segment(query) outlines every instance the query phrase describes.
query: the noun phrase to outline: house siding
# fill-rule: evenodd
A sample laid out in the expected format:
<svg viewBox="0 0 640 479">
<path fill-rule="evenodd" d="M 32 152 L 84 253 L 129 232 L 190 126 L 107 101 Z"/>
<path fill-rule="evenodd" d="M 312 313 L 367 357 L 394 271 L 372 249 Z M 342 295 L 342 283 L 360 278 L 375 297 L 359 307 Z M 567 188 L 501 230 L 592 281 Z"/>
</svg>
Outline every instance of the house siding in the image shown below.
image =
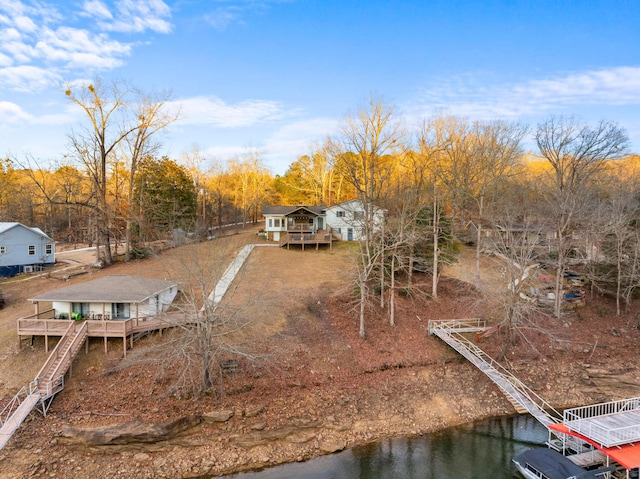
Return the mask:
<svg viewBox="0 0 640 479">
<path fill-rule="evenodd" d="M 365 239 L 365 229 L 363 225 L 365 208 L 360 200 L 352 200 L 327 208 L 326 220 L 331 229 L 333 234 L 341 240 L 347 241 L 348 240 L 359 241 Z M 382 210 L 376 208 L 374 215 L 374 221 L 376 226 L 382 224 L 383 218 Z M 352 233 L 352 237 L 349 237 L 349 232 L 350 228 Z"/>
<path fill-rule="evenodd" d="M 155 316 L 163 311 L 167 311 L 177 294 L 177 287 L 173 287 L 154 295 L 140 303 L 131 303 L 119 301 L 106 303 L 98 302 L 99 303 L 92 302 L 88 303 L 88 312 L 94 319 L 96 314 L 101 315 L 104 311 L 110 319 L 118 320 L 119 319 L 125 320 L 130 318 Z M 61 313 L 69 313 L 73 303 L 81 301 L 68 302 L 70 301 L 53 301 L 52 306 L 55 311 L 57 316 Z M 127 304 L 129 307 L 129 313 L 128 317 L 114 318 L 114 304 Z"/>
<path fill-rule="evenodd" d="M 24 271 L 24 266 L 39 265 L 50 265 L 55 263 L 55 245 L 53 240 L 38 230 L 27 227 L 19 223 L 0 223 L 0 276 L 12 276 Z M 47 253 L 47 244 L 51 250 L 50 254 Z M 30 250 L 34 254 L 29 254 Z"/>
</svg>

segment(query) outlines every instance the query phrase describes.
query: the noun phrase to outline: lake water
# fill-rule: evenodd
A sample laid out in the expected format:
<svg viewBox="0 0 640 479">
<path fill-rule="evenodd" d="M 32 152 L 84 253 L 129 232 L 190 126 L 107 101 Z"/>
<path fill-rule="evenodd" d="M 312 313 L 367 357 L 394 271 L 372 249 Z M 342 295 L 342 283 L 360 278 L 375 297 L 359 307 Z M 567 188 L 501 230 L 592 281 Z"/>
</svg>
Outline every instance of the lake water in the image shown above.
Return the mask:
<svg viewBox="0 0 640 479">
<path fill-rule="evenodd" d="M 303 463 L 294 463 L 256 471 L 224 476 L 228 479 L 418 479 L 507 479 L 521 478 L 511 462 L 512 457 L 527 449 L 543 445 L 548 438 L 547 430 L 530 416 L 525 415 L 480 422 L 453 428 L 426 436 L 389 440 L 344 451 L 333 455 L 320 457 Z"/>
</svg>

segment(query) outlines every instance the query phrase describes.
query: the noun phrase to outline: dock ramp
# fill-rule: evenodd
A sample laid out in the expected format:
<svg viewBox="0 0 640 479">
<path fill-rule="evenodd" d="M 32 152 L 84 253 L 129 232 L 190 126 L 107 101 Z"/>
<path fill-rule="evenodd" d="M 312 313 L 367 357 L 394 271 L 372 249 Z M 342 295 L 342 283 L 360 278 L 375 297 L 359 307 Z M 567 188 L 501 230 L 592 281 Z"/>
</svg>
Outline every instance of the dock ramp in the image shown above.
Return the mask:
<svg viewBox="0 0 640 479">
<path fill-rule="evenodd" d="M 478 333 L 486 330 L 487 326 L 485 320 L 473 319 L 461 319 L 457 320 L 429 320 L 429 333 L 437 336 L 479 369 L 497 385 L 513 405 L 517 412 L 530 414 L 546 427 L 562 421 L 562 415 L 542 398 L 471 341 L 465 337 L 463 333 Z"/>
</svg>

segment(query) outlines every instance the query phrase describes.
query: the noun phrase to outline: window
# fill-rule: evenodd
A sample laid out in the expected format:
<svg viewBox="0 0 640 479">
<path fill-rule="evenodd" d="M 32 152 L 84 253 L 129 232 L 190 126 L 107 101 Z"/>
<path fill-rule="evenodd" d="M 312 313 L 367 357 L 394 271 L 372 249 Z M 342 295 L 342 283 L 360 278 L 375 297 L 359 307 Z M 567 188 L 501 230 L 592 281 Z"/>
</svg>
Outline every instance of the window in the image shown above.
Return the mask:
<svg viewBox="0 0 640 479">
<path fill-rule="evenodd" d="M 53 251 L 53 245 L 49 243 L 45 245 L 45 254 L 47 255 L 51 255 Z"/>
<path fill-rule="evenodd" d="M 270 229 L 273 225 L 273 219 L 269 218 L 268 226 Z"/>
<path fill-rule="evenodd" d="M 0 245 L 0 255 L 5 254 L 6 254 L 6 246 L 2 245 L 1 247 Z"/>
<path fill-rule="evenodd" d="M 78 303 L 74 302 L 72 305 L 72 318 L 77 319 L 86 318 L 90 316 L 90 307 L 89 303 Z"/>
<path fill-rule="evenodd" d="M 35 256 L 36 252 L 36 245 L 28 245 L 28 255 L 31 256 Z"/>
<path fill-rule="evenodd" d="M 112 303 L 112 319 L 130 319 L 130 303 Z"/>
<path fill-rule="evenodd" d="M 341 210 L 336 212 L 336 217 L 341 218 L 345 216 L 345 212 Z"/>
<path fill-rule="evenodd" d="M 274 225 L 276 228 L 280 228 L 281 224 L 280 226 L 280 219 L 278 218 L 274 220 Z"/>
</svg>

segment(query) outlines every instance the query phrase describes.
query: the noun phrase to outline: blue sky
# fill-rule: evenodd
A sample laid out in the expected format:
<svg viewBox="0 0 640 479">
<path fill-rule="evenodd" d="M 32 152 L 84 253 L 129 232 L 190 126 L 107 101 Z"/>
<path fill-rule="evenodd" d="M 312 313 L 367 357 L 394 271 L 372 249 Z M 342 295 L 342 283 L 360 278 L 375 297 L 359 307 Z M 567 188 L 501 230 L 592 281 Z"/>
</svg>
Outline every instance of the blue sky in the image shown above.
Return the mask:
<svg viewBox="0 0 640 479">
<path fill-rule="evenodd" d="M 336 130 L 341 120 L 374 95 L 397 107 L 409 128 L 438 111 L 479 121 L 496 119 L 525 122 L 532 126 L 552 114 L 572 115 L 586 122 L 609 120 L 627 129 L 633 152 L 640 153 L 640 0 L 497 1 L 377 0 L 0 0 L 0 156 L 22 157 L 29 154 L 43 161 L 58 161 L 66 151 L 67 133 L 83 120 L 81 113 L 65 99 L 63 83 L 96 78 L 126 80 L 144 91 L 171 90 L 174 105 L 181 108 L 181 119 L 162 135 L 163 152 L 176 159 L 197 146 L 208 160 L 223 161 L 257 148 L 274 174 L 284 174 L 288 165 Z"/>
</svg>

